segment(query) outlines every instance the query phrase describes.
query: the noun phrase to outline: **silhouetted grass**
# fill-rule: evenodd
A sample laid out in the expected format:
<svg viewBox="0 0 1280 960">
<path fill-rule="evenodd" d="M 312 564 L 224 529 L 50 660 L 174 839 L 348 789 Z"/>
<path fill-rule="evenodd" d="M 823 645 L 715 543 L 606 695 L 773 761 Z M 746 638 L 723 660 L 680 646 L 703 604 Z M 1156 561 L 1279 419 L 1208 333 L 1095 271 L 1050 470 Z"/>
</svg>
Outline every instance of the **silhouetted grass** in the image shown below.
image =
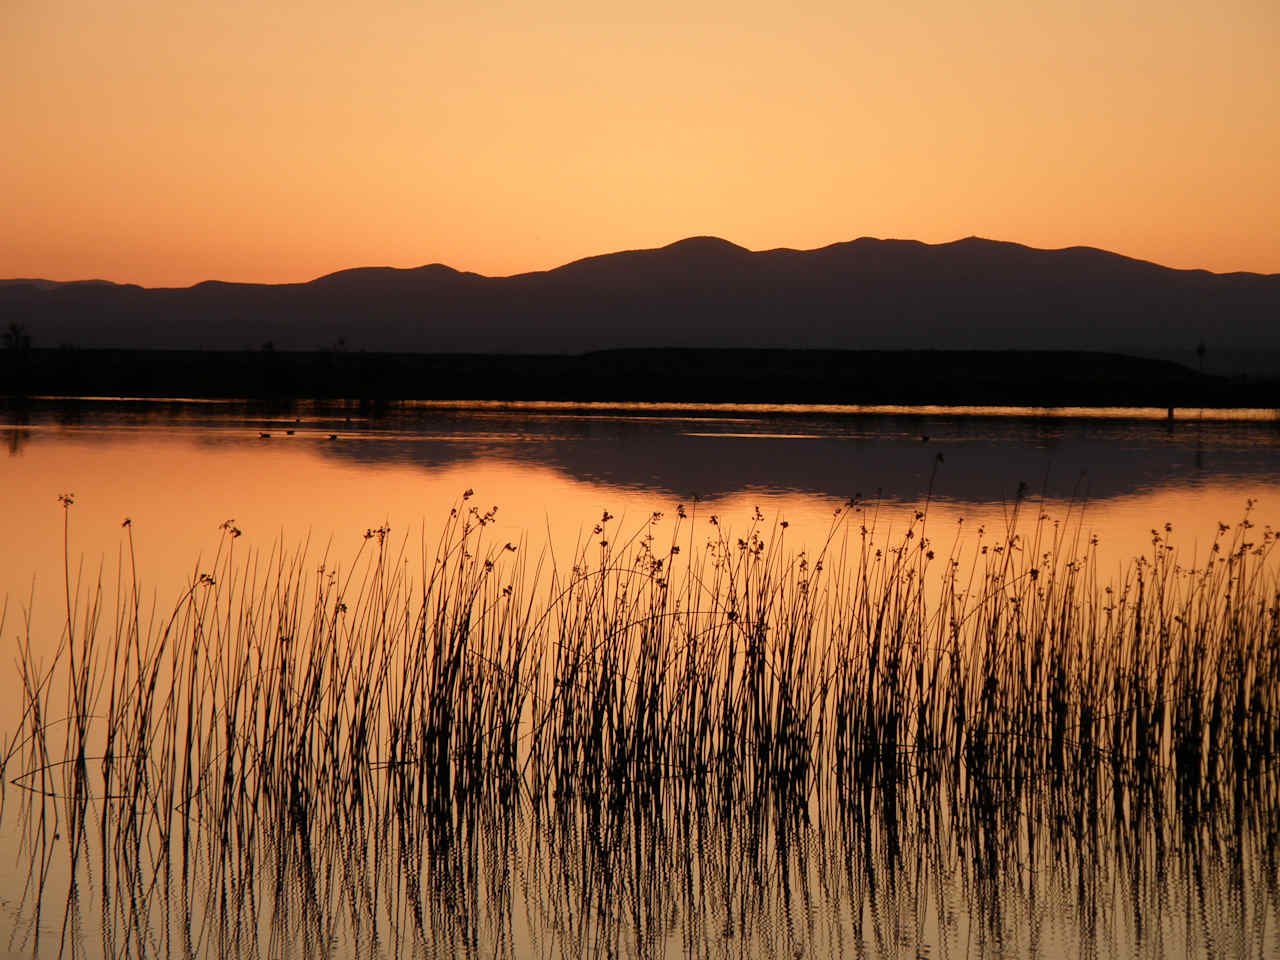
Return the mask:
<svg viewBox="0 0 1280 960">
<path fill-rule="evenodd" d="M 95 893 L 110 954 L 322 951 L 329 938 L 378 936 L 383 924 L 426 944 L 445 934 L 458 953 L 481 953 L 479 929 L 489 915 L 493 952 L 515 954 L 509 915 L 495 922 L 479 891 L 509 904 L 516 886 L 562 939 L 559 950 L 612 952 L 626 929 L 641 956 L 670 934 L 664 909 L 694 911 L 709 897 L 744 924 L 772 893 L 817 883 L 832 896 L 882 903 L 884 883 L 910 862 L 920 883 L 941 870 L 998 937 L 1001 907 L 1035 862 L 1077 894 L 1096 889 L 1102 864 L 1136 878 L 1186 867 L 1198 845 L 1226 843 L 1275 891 L 1276 753 L 1280 730 L 1280 596 L 1271 530 L 1225 525 L 1201 562 L 1180 566 L 1166 526 L 1117 581 L 1101 581 L 1094 548 L 1076 524 L 1013 517 L 1004 533 L 935 531 L 922 511 L 886 546 L 879 507 L 851 502 L 837 510 L 826 542 L 794 553 L 783 521 L 730 534 L 717 517 L 653 516 L 631 531 L 606 513 L 567 565 L 487 538 L 495 514 L 470 507 L 469 495 L 417 557 L 385 527 L 369 531 L 349 565 L 277 545 L 267 556 L 245 551 L 229 522 L 216 556 L 165 615 L 147 615 L 129 544 L 112 598 L 101 583 L 80 590 L 67 567 L 64 636 L 49 655 L 28 635 L 18 655 L 23 717 L 4 758 L 6 777 L 20 786 L 35 920 L 59 848 L 70 854 L 65 937 L 72 937 L 82 895 Z M 512 874 L 520 862 L 557 879 L 551 885 Z M 690 918 L 683 949 L 693 953 L 698 918 Z"/>
</svg>

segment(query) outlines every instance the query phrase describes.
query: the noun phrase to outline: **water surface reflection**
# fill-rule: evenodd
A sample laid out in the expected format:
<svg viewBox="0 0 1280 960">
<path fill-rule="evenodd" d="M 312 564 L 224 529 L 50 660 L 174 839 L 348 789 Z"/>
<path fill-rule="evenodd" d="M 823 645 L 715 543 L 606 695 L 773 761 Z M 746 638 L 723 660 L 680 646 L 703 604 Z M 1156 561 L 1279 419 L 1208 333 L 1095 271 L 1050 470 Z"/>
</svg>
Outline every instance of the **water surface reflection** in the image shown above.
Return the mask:
<svg viewBox="0 0 1280 960">
<path fill-rule="evenodd" d="M 1044 742 L 1014 749 L 1003 731 L 982 729 L 962 763 L 928 762 L 928 754 L 808 729 L 815 750 L 851 745 L 829 779 L 760 773 L 761 791 L 723 788 L 739 765 L 694 765 L 687 781 L 631 775 L 651 768 L 620 739 L 607 748 L 630 766 L 600 769 L 593 791 L 545 789 L 465 790 L 466 751 L 437 754 L 449 771 L 390 752 L 388 711 L 359 763 L 313 729 L 292 631 L 266 630 L 260 640 L 277 658 L 240 674 L 278 678 L 300 712 L 293 753 L 271 753 L 271 736 L 231 737 L 217 696 L 172 699 L 156 759 L 126 767 L 141 752 L 123 751 L 110 791 L 72 763 L 33 762 L 27 740 L 7 770 L 3 815 L 4 911 L 12 950 L 96 955 L 747 956 L 1148 956 L 1267 955 L 1274 947 L 1280 795 L 1270 753 L 1223 751 L 1219 762 L 1181 760 L 1165 745 L 1181 741 L 1163 701 L 1141 700 L 1123 724 L 1096 717 L 1099 732 L 1135 748 L 1123 754 L 1083 737 L 1077 715 L 1055 746 L 1089 762 L 1056 767 Z M 483 511 L 499 506 L 487 535 L 563 568 L 606 511 L 633 546 L 655 510 L 667 525 L 686 507 L 689 556 L 714 535 L 729 545 L 758 523 L 772 545 L 784 520 L 789 557 L 823 542 L 845 500 L 861 492 L 886 543 L 911 530 L 945 560 L 986 526 L 988 543 L 1005 537 L 1020 486 L 1027 521 L 1077 526 L 1065 561 L 1095 537 L 1099 590 L 1144 553 L 1187 568 L 1206 563 L 1220 522 L 1236 524 L 1250 499 L 1257 530 L 1276 523 L 1280 438 L 1273 423 L 811 415 L 717 416 L 436 410 L 391 412 L 175 408 L 36 414 L 8 429 L 3 521 L 12 548 L 0 558 L 6 650 L 28 647 L 46 665 L 64 645 L 62 592 L 88 598 L 102 576 L 106 625 L 122 595 L 141 623 L 163 624 L 181 595 L 236 582 L 215 569 L 233 517 L 240 561 L 270 567 L 283 553 L 303 571 L 349 569 L 368 532 L 388 524 L 408 561 L 434 550 L 441 523 L 468 488 Z M 548 687 L 538 704 L 569 733 L 546 743 L 590 743 L 590 726 Z M 1274 643 L 1242 677 L 1264 696 L 1262 717 L 1277 712 Z M 785 710 L 753 712 L 745 699 L 735 723 L 760 722 L 777 744 L 794 734 Z M 176 649 L 205 652 L 215 677 L 230 640 L 195 630 Z M 185 703 L 213 718 L 208 739 L 193 746 L 179 737 Z M 5 740 L 31 718 L 16 694 L 0 710 Z M 1196 720 L 1217 733 L 1248 722 L 1226 707 Z M 883 678 L 899 668 L 856 650 L 848 662 Z M 987 693 L 982 676 L 957 674 L 973 706 Z M 222 770 L 272 783 L 270 791 L 240 791 Z M 716 743 L 761 742 L 750 726 L 735 726 Z M 137 562 L 147 593 L 129 600 L 129 568 Z M 355 715 L 352 702 L 332 692 L 338 719 Z M 171 775 L 191 759 L 192 792 Z M 557 770 L 551 745 L 531 768 Z M 998 718 L 1009 705 L 993 695 L 983 708 Z M 1009 757 L 1008 777 L 990 768 L 990 756 Z M 1049 672 L 1036 674 L 1028 689 L 1047 690 Z M 55 498 L 70 491 L 77 501 L 68 514 Z M 339 690 L 335 668 L 318 690 Z M 270 622 L 269 603 L 249 620 Z M 76 600 L 79 623 L 93 606 Z"/>
<path fill-rule="evenodd" d="M 916 957 L 924 955 L 991 957 L 1268 957 L 1274 949 L 1275 898 L 1280 894 L 1274 845 L 1275 805 L 1225 806 L 1195 823 L 1180 823 L 1174 807 L 1136 821 L 1116 818 L 1107 806 L 1083 826 L 1045 803 L 987 819 L 955 816 L 942 801 L 890 811 L 876 802 L 855 815 L 805 822 L 785 817 L 742 818 L 707 810 L 610 810 L 583 805 L 539 815 L 503 809 L 468 809 L 440 822 L 388 822 L 373 816 L 313 835 L 271 828 L 228 845 L 205 832 L 171 857 L 135 859 L 91 825 L 82 864 L 102 874 L 71 885 L 60 861 L 41 862 L 38 844 L 51 838 L 26 823 L 27 849 L 15 849 L 6 830 L 6 855 L 36 859 L 30 885 L 5 911 L 15 919 L 4 945 L 16 955 L 128 956 L 579 957 Z"/>
<path fill-rule="evenodd" d="M 69 433 L 115 441 L 137 431 L 214 444 L 237 443 L 249 438 L 306 445 L 312 455 L 367 464 L 415 465 L 435 469 L 483 460 L 535 464 L 558 470 L 569 480 L 651 491 L 662 496 L 716 498 L 753 490 L 844 498 L 857 491 L 912 503 L 930 491 L 942 499 L 981 503 L 1010 496 L 1021 482 L 1052 498 L 1108 499 L 1164 485 L 1183 485 L 1215 480 L 1270 480 L 1280 468 L 1280 420 L 1179 420 L 964 416 L 907 413 L 849 416 L 778 411 L 747 416 L 676 413 L 652 414 L 398 408 L 373 416 L 366 411 L 301 409 L 271 416 L 248 409 L 146 407 L 59 411 L 32 418 L 21 432 L 10 429 L 10 449 Z"/>
</svg>

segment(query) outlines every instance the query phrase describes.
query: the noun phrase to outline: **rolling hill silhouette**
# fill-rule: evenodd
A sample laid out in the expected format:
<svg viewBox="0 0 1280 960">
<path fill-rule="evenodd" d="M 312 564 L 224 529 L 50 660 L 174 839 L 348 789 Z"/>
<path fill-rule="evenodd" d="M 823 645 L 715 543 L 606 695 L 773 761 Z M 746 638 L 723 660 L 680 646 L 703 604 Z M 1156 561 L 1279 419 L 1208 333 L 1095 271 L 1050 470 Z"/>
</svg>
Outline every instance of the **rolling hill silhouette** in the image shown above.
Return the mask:
<svg viewBox="0 0 1280 960">
<path fill-rule="evenodd" d="M 593 256 L 547 271 L 491 278 L 434 264 L 413 269 L 367 268 L 340 271 L 306 283 L 273 285 L 207 282 L 183 289 L 154 289 L 98 282 L 0 281 L 0 328 L 22 323 L 38 346 L 72 345 L 85 348 L 255 350 L 268 341 L 278 350 L 328 350 L 341 341 L 348 350 L 426 353 L 574 353 L 617 348 L 986 349 L 1110 351 L 1196 363 L 1196 345 L 1205 343 L 1207 367 L 1222 372 L 1276 372 L 1280 367 L 1280 275 L 1175 270 L 1090 247 L 1045 250 L 973 237 L 944 244 L 864 238 L 809 251 L 780 249 L 752 252 L 721 239 L 697 236 L 660 248 Z"/>
</svg>

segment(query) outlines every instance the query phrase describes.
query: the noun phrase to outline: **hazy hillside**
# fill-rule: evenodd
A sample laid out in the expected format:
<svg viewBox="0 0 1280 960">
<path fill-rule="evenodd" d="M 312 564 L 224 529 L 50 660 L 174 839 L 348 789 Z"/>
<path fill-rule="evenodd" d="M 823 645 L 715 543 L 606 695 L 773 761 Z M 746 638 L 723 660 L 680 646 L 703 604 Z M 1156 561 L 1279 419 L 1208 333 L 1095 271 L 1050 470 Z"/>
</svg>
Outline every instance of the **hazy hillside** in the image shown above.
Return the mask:
<svg viewBox="0 0 1280 960">
<path fill-rule="evenodd" d="M 0 281 L 0 328 L 20 322 L 37 346 L 257 349 L 269 341 L 278 349 L 444 352 L 559 353 L 623 347 L 774 347 L 840 349 L 1076 349 L 1120 351 L 1196 362 L 1195 347 L 1203 340 L 1210 370 L 1270 369 L 1280 357 L 1280 275 L 1228 274 L 1174 270 L 1087 247 L 1052 251 L 974 238 L 939 245 L 865 238 L 810 251 L 783 249 L 753 252 L 716 238 L 691 238 L 662 248 L 594 256 L 543 272 L 493 279 L 436 264 L 413 269 L 369 268 L 341 271 L 304 284 L 256 285 L 210 282 L 183 289 L 150 289 L 97 282 L 64 284 L 35 280 Z"/>
</svg>

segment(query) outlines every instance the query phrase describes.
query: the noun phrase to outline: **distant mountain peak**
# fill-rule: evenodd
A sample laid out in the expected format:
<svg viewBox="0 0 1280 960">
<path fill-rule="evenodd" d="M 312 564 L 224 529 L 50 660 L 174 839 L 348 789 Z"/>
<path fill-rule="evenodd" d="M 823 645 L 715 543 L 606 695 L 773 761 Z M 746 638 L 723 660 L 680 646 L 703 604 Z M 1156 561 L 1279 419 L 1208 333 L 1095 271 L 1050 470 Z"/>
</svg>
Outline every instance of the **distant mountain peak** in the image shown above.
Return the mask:
<svg viewBox="0 0 1280 960">
<path fill-rule="evenodd" d="M 748 249 L 721 238 L 707 235 L 690 237 L 676 241 L 660 249 L 667 251 L 687 253 L 733 253 L 737 254 L 750 253 Z"/>
<path fill-rule="evenodd" d="M 392 292 L 399 294 L 428 293 L 459 279 L 470 276 L 444 264 L 434 263 L 411 268 L 398 268 L 386 266 L 352 268 L 328 274 L 309 282 L 305 286 L 344 295 L 379 295 Z"/>
<path fill-rule="evenodd" d="M 26 286 L 41 290 L 50 290 L 68 288 L 107 288 L 130 287 L 137 286 L 132 284 L 121 284 L 111 281 L 100 279 L 90 279 L 66 281 L 56 281 L 40 278 L 10 278 L 0 280 L 0 285 L 9 286 Z"/>
</svg>

